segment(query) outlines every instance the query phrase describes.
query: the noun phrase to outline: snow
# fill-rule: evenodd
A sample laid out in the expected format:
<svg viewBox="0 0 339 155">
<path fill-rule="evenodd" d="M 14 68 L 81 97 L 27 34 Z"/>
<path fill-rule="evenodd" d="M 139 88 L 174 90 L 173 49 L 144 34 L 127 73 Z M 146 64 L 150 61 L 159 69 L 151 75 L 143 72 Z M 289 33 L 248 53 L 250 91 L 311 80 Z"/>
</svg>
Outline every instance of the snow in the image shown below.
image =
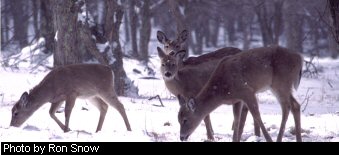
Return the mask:
<svg viewBox="0 0 339 155">
<path fill-rule="evenodd" d="M 48 70 L 40 70 L 32 74 L 27 66 L 20 66 L 20 70 L 5 68 L 0 68 L 0 136 L 1 141 L 33 141 L 38 142 L 43 141 L 54 142 L 58 141 L 111 142 L 132 142 L 159 141 L 163 142 L 170 141 L 180 141 L 179 136 L 179 131 L 180 127 L 177 118 L 179 107 L 178 101 L 167 90 L 158 69 L 160 65 L 159 59 L 156 55 L 152 55 L 148 66 L 156 70 L 155 79 L 146 79 L 141 77 L 149 77 L 147 71 L 138 61 L 129 59 L 124 59 L 124 64 L 125 70 L 129 78 L 134 81 L 135 85 L 139 87 L 139 98 L 119 97 L 120 101 L 124 104 L 129 121 L 131 125 L 132 131 L 127 131 L 122 118 L 114 108 L 110 107 L 108 111 L 101 131 L 97 133 L 95 132 L 99 116 L 99 111 L 91 104 L 85 100 L 78 99 L 72 113 L 70 121 L 70 127 L 72 131 L 65 134 L 49 115 L 48 111 L 51 103 L 47 103 L 39 109 L 19 128 L 9 126 L 11 118 L 11 109 L 14 104 L 20 97 L 22 93 L 34 87 L 48 72 Z M 317 66 L 323 68 L 318 76 L 310 78 L 308 77 L 302 77 L 298 91 L 294 91 L 294 95 L 301 105 L 301 123 L 303 131 L 302 134 L 303 141 L 330 142 L 339 141 L 339 60 L 334 60 L 327 58 L 315 60 Z M 274 141 L 277 137 L 281 120 L 281 109 L 274 96 L 268 92 L 264 92 L 257 95 L 260 104 L 259 106 L 262 118 Z M 231 129 L 233 118 L 232 110 L 231 106 L 224 105 L 220 107 L 211 113 L 211 118 L 212 124 L 215 134 L 215 141 L 226 142 L 232 141 L 232 136 L 233 132 Z M 264 136 L 258 137 L 254 136 L 253 123 L 252 117 L 248 116 L 242 137 L 242 141 L 247 142 L 265 142 Z M 187 141 L 199 142 L 206 141 L 206 130 L 203 122 L 193 133 Z M 293 134 L 294 121 L 292 115 L 290 115 L 286 125 L 286 129 L 283 139 L 286 142 L 295 141 L 295 136 Z M 161 107 L 158 99 L 149 100 L 149 98 L 158 95 L 160 96 L 165 107 Z M 56 113 L 57 117 L 62 121 L 64 120 L 64 113 Z M 139 73 L 132 70 L 137 69 Z"/>
</svg>

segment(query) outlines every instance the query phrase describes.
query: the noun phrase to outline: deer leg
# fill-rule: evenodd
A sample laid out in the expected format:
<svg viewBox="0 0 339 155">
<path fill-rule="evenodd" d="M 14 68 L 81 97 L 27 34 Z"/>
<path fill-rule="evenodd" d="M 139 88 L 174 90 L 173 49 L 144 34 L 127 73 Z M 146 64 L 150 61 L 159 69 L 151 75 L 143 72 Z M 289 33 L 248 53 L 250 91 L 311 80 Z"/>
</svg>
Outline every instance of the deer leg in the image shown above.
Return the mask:
<svg viewBox="0 0 339 155">
<path fill-rule="evenodd" d="M 282 95 L 285 93 L 277 93 L 278 95 L 278 99 L 280 103 L 282 110 L 282 119 L 278 135 L 277 140 L 277 142 L 281 142 L 282 141 L 282 137 L 283 137 L 286 125 L 286 124 L 289 114 L 291 106 L 290 98 L 285 95 Z"/>
<path fill-rule="evenodd" d="M 95 98 L 91 98 L 90 101 L 99 109 L 100 113 L 100 115 L 97 127 L 96 132 L 100 131 L 102 128 L 103 123 L 107 112 L 108 106 L 103 100 L 97 97 L 93 97 Z"/>
<path fill-rule="evenodd" d="M 260 127 L 258 123 L 253 119 L 254 127 L 254 131 L 256 136 L 259 137 L 260 137 L 261 132 L 260 131 Z"/>
<path fill-rule="evenodd" d="M 213 137 L 214 133 L 211 123 L 210 116 L 211 115 L 207 115 L 204 119 L 205 124 L 207 132 L 207 138 L 210 140 L 214 140 L 214 135 Z"/>
<path fill-rule="evenodd" d="M 238 102 L 240 103 L 235 103 L 233 106 L 233 111 L 234 119 L 232 127 L 233 129 L 233 142 L 240 142 L 240 137 L 241 139 L 239 125 L 241 115 L 242 103 Z"/>
<path fill-rule="evenodd" d="M 65 129 L 65 125 L 55 116 L 56 111 L 57 111 L 63 102 L 62 100 L 61 102 L 51 103 L 51 106 L 49 112 L 50 116 L 59 126 L 63 131 Z"/>
<path fill-rule="evenodd" d="M 238 109 L 237 105 L 236 107 L 237 104 L 233 105 L 232 106 L 233 114 L 237 113 Z M 232 130 L 234 130 L 235 126 L 234 122 L 233 120 L 232 126 Z"/>
<path fill-rule="evenodd" d="M 258 124 L 262 130 L 262 131 L 267 142 L 271 142 L 273 141 L 271 137 L 267 131 L 261 118 L 257 101 L 255 96 L 251 95 L 247 95 L 243 100 L 247 106 L 248 109 L 251 113 L 254 119 Z"/>
<path fill-rule="evenodd" d="M 131 131 L 131 129 L 128 118 L 127 117 L 123 104 L 120 102 L 116 96 L 116 95 L 111 94 L 113 95 L 110 95 L 113 97 L 106 96 L 102 96 L 102 99 L 107 103 L 108 103 L 116 109 L 120 114 L 122 116 L 125 123 L 126 127 L 128 131 Z"/>
<path fill-rule="evenodd" d="M 69 126 L 69 122 L 71 113 L 73 108 L 75 104 L 76 97 L 71 96 L 73 97 L 69 97 L 66 99 L 65 112 L 65 125 L 64 132 L 66 132 L 70 131 Z"/>
<path fill-rule="evenodd" d="M 248 107 L 247 109 L 246 105 L 243 104 L 242 107 L 241 115 L 240 119 L 239 130 L 239 135 L 240 139 L 243 132 L 244 127 L 246 120 L 248 112 Z M 258 123 L 253 119 L 254 127 L 254 131 L 256 136 L 260 137 L 260 127 Z"/>
<path fill-rule="evenodd" d="M 292 95 L 289 97 L 291 98 L 292 108 L 292 113 L 294 118 L 295 124 L 296 140 L 297 142 L 301 142 L 302 141 L 301 134 L 301 123 L 300 119 L 301 121 L 300 114 L 300 105 Z"/>
</svg>

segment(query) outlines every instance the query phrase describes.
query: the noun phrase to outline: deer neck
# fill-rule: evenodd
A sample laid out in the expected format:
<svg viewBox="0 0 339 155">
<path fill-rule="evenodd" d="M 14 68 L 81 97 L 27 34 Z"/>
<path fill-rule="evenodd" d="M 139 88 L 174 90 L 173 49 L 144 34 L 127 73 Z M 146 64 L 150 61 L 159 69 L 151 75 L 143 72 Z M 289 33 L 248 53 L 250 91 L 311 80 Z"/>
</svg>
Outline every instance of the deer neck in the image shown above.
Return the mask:
<svg viewBox="0 0 339 155">
<path fill-rule="evenodd" d="M 47 102 L 51 101 L 51 93 L 49 93 L 55 90 L 51 89 L 48 89 L 43 86 L 44 85 L 39 84 L 31 90 L 30 91 L 29 96 L 30 102 L 32 105 L 30 106 L 40 107 Z"/>
<path fill-rule="evenodd" d="M 197 97 L 196 95 L 195 101 L 196 107 L 196 113 L 199 113 L 205 117 L 207 115 L 213 111 L 221 105 L 223 104 L 223 100 L 221 96 L 219 95 L 217 95 L 212 92 L 207 91 L 203 91 L 203 93 L 199 93 Z"/>
<path fill-rule="evenodd" d="M 172 94 L 176 95 L 180 94 L 186 96 L 182 93 L 185 93 L 184 88 L 185 90 L 185 86 L 187 83 L 183 82 L 186 80 L 182 79 L 181 75 L 176 75 L 173 79 L 169 80 L 166 80 L 165 83 L 167 87 Z"/>
</svg>

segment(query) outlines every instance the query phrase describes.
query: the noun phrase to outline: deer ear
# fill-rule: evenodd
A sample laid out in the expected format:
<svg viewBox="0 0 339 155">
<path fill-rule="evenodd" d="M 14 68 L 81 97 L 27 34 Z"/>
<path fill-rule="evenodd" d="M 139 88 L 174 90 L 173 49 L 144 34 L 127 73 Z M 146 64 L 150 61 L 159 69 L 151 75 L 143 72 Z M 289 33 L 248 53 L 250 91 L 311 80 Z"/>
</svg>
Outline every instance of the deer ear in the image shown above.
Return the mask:
<svg viewBox="0 0 339 155">
<path fill-rule="evenodd" d="M 188 30 L 183 30 L 179 35 L 177 39 L 178 40 L 178 44 L 179 42 L 180 44 L 187 40 L 188 36 Z"/>
<path fill-rule="evenodd" d="M 166 33 L 164 33 L 161 31 L 157 31 L 157 38 L 160 43 L 165 44 L 168 40 L 165 34 Z"/>
<path fill-rule="evenodd" d="M 20 103 L 21 108 L 22 107 L 26 107 L 26 106 L 28 102 L 28 93 L 26 92 L 24 92 L 20 98 L 19 102 L 20 100 L 19 104 Z"/>
<path fill-rule="evenodd" d="M 177 59 L 182 60 L 185 58 L 187 51 L 185 50 L 180 50 L 182 51 L 178 51 L 175 55 Z"/>
<path fill-rule="evenodd" d="M 182 106 L 184 106 L 186 103 L 185 99 L 182 97 L 180 96 L 182 95 L 178 95 L 177 97 L 179 101 L 179 105 Z"/>
<path fill-rule="evenodd" d="M 166 55 L 163 50 L 159 47 L 157 47 L 158 52 L 158 56 L 161 58 L 164 58 Z"/>
<path fill-rule="evenodd" d="M 193 112 L 194 112 L 196 107 L 195 106 L 195 102 L 193 98 L 191 98 L 190 100 L 189 98 L 188 107 L 192 113 Z"/>
</svg>

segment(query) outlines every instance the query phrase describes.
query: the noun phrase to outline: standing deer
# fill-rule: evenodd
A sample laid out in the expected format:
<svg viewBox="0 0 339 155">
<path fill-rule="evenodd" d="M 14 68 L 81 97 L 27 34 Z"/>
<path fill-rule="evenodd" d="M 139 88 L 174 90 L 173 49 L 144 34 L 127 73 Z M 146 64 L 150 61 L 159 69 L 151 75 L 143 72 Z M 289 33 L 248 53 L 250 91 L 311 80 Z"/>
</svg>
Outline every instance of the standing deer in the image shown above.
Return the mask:
<svg viewBox="0 0 339 155">
<path fill-rule="evenodd" d="M 12 109 L 12 117 L 10 125 L 17 127 L 21 126 L 35 111 L 47 102 L 52 103 L 49 112 L 52 119 L 56 121 L 56 122 L 64 132 L 70 131 L 69 124 L 70 116 L 75 103 L 76 98 L 87 98 L 100 110 L 100 116 L 96 132 L 100 131 L 102 127 L 108 107 L 108 104 L 114 107 L 122 116 L 128 131 L 132 131 L 123 105 L 119 100 L 114 89 L 114 74 L 111 69 L 107 66 L 96 64 L 76 64 L 74 65 L 70 65 L 57 68 L 48 73 L 41 82 L 28 93 L 24 92 L 19 100 Z M 56 110 L 60 107 L 64 100 L 66 101 L 65 110 L 65 124 L 62 123 L 55 115 Z"/>
<path fill-rule="evenodd" d="M 179 94 L 182 97 L 187 98 L 195 96 L 207 81 L 212 72 L 216 68 L 216 64 L 225 56 L 233 55 L 238 53 L 242 50 L 235 48 L 223 48 L 213 52 L 196 57 L 190 57 L 183 61 L 184 57 L 188 54 L 186 50 L 183 50 L 182 44 L 186 41 L 188 35 L 188 31 L 184 29 L 179 35 L 176 40 L 172 40 L 168 39 L 164 33 L 160 31 L 157 32 L 157 37 L 159 42 L 163 44 L 165 51 L 162 51 L 162 49 L 158 48 L 158 54 L 161 60 L 162 65 L 160 69 L 166 86 L 171 93 L 179 98 Z M 209 115 L 208 114 L 204 120 L 206 126 L 207 134 L 207 138 L 213 140 L 213 131 Z M 246 108 L 243 108 L 243 112 L 241 116 L 240 133 L 241 135 L 246 119 L 247 113 Z M 238 104 L 232 107 L 235 115 L 242 112 L 240 111 L 242 106 Z M 260 136 L 260 129 L 258 124 L 254 123 L 255 136 Z M 240 141 L 240 139 L 234 139 L 234 141 Z M 195 74 L 190 74 L 191 71 Z M 180 54 L 176 54 L 179 52 L 180 50 Z"/>
<path fill-rule="evenodd" d="M 158 47 L 158 54 L 161 60 L 161 65 L 160 70 L 166 86 L 170 92 L 179 98 L 183 98 L 187 99 L 191 97 L 196 96 L 203 87 L 208 80 L 214 69 L 215 69 L 218 62 L 222 57 L 236 54 L 240 52 L 240 50 L 236 48 L 223 48 L 213 52 L 194 58 L 196 59 L 190 58 L 185 61 L 182 61 L 183 56 L 184 58 L 185 51 L 179 51 L 176 56 L 167 55 L 162 49 Z M 206 127 L 208 140 L 209 139 L 213 140 L 213 130 L 211 124 L 209 115 L 207 115 L 204 120 Z M 239 109 L 238 105 L 233 108 Z M 237 113 L 236 114 L 240 113 L 240 111 Z"/>
<path fill-rule="evenodd" d="M 243 103 L 248 109 L 260 127 L 267 142 L 272 140 L 262 122 L 256 97 L 256 93 L 269 89 L 277 97 L 282 109 L 282 120 L 278 136 L 276 141 L 282 141 L 282 137 L 285 129 L 285 125 L 290 111 L 291 110 L 294 118 L 296 131 L 296 139 L 299 143 L 301 140 L 300 105 L 292 95 L 292 87 L 297 88 L 300 82 L 302 66 L 302 57 L 298 54 L 287 49 L 277 46 L 272 47 L 265 47 L 248 50 L 233 56 L 223 58 L 219 63 L 217 67 L 213 72 L 208 81 L 196 96 L 187 100 L 179 97 L 180 107 L 178 115 L 178 120 L 180 124 L 180 140 L 187 140 L 203 119 L 222 104 L 233 105 Z M 238 115 L 234 120 L 236 133 L 239 133 L 239 123 L 240 119 Z M 238 134 L 237 136 L 242 136 Z"/>
</svg>

